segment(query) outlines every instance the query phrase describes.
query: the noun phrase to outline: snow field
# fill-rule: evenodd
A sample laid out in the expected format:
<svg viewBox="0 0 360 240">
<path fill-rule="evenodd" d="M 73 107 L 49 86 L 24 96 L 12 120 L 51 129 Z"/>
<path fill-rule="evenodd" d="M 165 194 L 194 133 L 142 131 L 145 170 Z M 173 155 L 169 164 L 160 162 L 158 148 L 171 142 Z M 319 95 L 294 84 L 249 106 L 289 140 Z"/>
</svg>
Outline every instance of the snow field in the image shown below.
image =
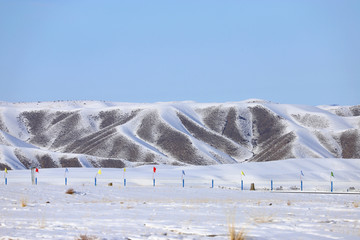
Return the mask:
<svg viewBox="0 0 360 240">
<path fill-rule="evenodd" d="M 229 225 L 234 224 L 237 231 L 244 230 L 249 239 L 358 239 L 360 235 L 359 226 L 360 213 L 358 195 L 338 195 L 308 194 L 237 191 L 229 189 L 153 187 L 140 187 L 124 188 L 103 186 L 99 187 L 78 185 L 72 186 L 76 192 L 72 195 L 66 194 L 67 187 L 55 185 L 21 186 L 14 188 L 1 189 L 0 206 L 2 214 L 0 218 L 0 227 L 1 239 L 15 238 L 34 239 L 74 239 L 82 235 L 92 236 L 102 239 L 228 239 Z"/>
<path fill-rule="evenodd" d="M 161 165 L 156 166 L 156 187 L 152 186 L 152 165 L 126 169 L 127 188 L 123 186 L 124 169 L 102 169 L 102 174 L 97 176 L 98 186 L 94 187 L 94 178 L 99 169 L 91 168 L 70 168 L 67 175 L 69 186 L 64 186 L 64 169 L 39 169 L 38 178 L 38 185 L 31 185 L 30 170 L 15 170 L 8 173 L 8 185 L 4 185 L 3 178 L 0 187 L 0 239 L 75 239 L 82 235 L 101 239 L 229 239 L 229 226 L 234 225 L 237 231 L 244 231 L 248 239 L 360 239 L 360 197 L 359 193 L 360 169 L 359 159 L 295 159 L 262 163 L 250 163 L 196 167 L 192 166 L 180 167 Z M 299 186 L 301 169 L 304 174 L 304 193 L 290 188 L 295 185 Z M 334 172 L 335 193 L 330 193 L 330 171 Z M 244 171 L 245 191 L 240 190 L 241 171 Z M 181 185 L 181 171 L 185 171 L 185 189 Z M 274 191 L 267 191 L 270 187 L 269 178 L 274 180 Z M 256 191 L 247 190 L 251 182 L 255 183 Z M 354 186 L 356 191 L 346 192 L 350 186 Z M 71 188 L 75 190 L 74 194 L 64 193 Z M 211 179 L 215 180 L 215 187 L 211 188 Z M 275 190 L 282 185 L 283 190 Z"/>
</svg>

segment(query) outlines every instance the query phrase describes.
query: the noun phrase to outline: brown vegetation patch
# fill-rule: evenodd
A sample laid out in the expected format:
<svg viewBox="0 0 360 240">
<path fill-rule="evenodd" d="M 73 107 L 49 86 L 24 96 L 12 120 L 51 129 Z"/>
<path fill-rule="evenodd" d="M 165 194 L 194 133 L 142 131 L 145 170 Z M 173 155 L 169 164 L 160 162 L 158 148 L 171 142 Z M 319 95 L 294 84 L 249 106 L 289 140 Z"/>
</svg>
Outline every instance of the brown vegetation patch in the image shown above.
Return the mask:
<svg viewBox="0 0 360 240">
<path fill-rule="evenodd" d="M 257 107 L 249 108 L 253 116 L 253 136 L 255 136 L 258 138 L 254 138 L 252 142 L 254 146 L 260 145 L 259 146 L 265 145 L 271 142 L 280 137 L 286 127 L 281 123 L 282 118 L 273 114 L 268 110 L 260 106 L 255 106 Z"/>
<path fill-rule="evenodd" d="M 360 116 L 360 105 L 358 105 L 350 107 L 350 111 L 352 112 L 353 116 Z"/>
<path fill-rule="evenodd" d="M 17 158 L 25 167 L 25 168 L 30 169 L 34 164 L 31 159 L 28 158 L 23 155 L 19 149 L 16 149 L 14 152 L 14 153 Z"/>
<path fill-rule="evenodd" d="M 314 131 L 315 135 L 319 141 L 330 153 L 334 155 L 334 157 L 341 158 L 341 149 L 339 149 L 333 146 L 325 136 L 319 131 Z M 334 141 L 336 141 L 335 138 Z"/>
<path fill-rule="evenodd" d="M 83 234 L 82 234 L 80 235 L 75 239 L 78 240 L 96 240 L 101 239 L 95 236 Z"/>
<path fill-rule="evenodd" d="M 69 188 L 65 193 L 71 195 L 75 194 L 75 190 L 73 188 Z"/>
<path fill-rule="evenodd" d="M 222 132 L 222 135 L 224 135 L 234 141 L 240 144 L 246 145 L 248 142 L 242 135 L 241 132 L 238 127 L 236 123 L 236 122 L 241 120 L 243 121 L 245 120 L 246 122 L 246 119 L 238 117 L 235 108 L 230 108 L 230 109 L 227 115 L 226 122 L 224 128 Z"/>
<path fill-rule="evenodd" d="M 68 167 L 82 167 L 81 163 L 79 162 L 78 158 L 68 158 L 62 157 L 60 160 L 61 167 L 65 168 Z"/>
<path fill-rule="evenodd" d="M 51 125 L 54 125 L 70 116 L 74 113 L 70 112 L 57 112 L 54 114 L 56 114 L 55 118 L 51 121 Z"/>
<path fill-rule="evenodd" d="M 94 168 L 100 168 L 101 167 L 99 163 L 95 160 L 94 159 L 90 159 L 88 160 Z"/>
<path fill-rule="evenodd" d="M 150 142 L 152 143 L 156 141 L 154 134 L 155 132 L 156 134 L 156 127 L 160 122 L 160 120 L 156 112 L 152 112 L 147 114 L 145 114 L 147 115 L 143 118 L 139 128 L 137 131 L 138 136 L 145 140 L 145 141 Z"/>
<path fill-rule="evenodd" d="M 156 144 L 166 151 L 166 152 L 170 154 L 176 159 L 182 162 L 189 163 L 195 165 L 206 165 L 209 163 L 205 159 L 196 153 L 197 149 L 191 145 L 192 143 L 189 138 L 185 135 L 181 133 L 176 131 L 169 127 L 163 124 L 160 124 L 159 127 L 160 136 L 156 142 Z"/>
<path fill-rule="evenodd" d="M 140 110 L 135 110 L 130 113 L 122 114 L 120 109 L 116 109 L 118 110 L 105 111 L 101 111 L 99 114 L 99 118 L 101 119 L 100 127 L 101 129 L 107 127 L 115 125 L 118 126 L 118 125 L 122 125 L 134 118 Z"/>
<path fill-rule="evenodd" d="M 239 146 L 237 146 L 229 140 L 222 136 L 215 134 L 214 134 L 199 126 L 195 123 L 190 120 L 184 115 L 178 112 L 178 116 L 182 123 L 188 131 L 192 133 L 194 137 L 202 141 L 207 143 L 211 146 L 224 152 L 231 156 L 239 157 L 240 153 L 240 151 Z"/>
<path fill-rule="evenodd" d="M 28 131 L 33 135 L 37 135 L 36 134 L 43 131 L 45 127 L 46 123 L 46 115 L 47 115 L 46 111 L 42 110 L 40 111 L 27 111 L 23 112 L 20 114 L 20 118 L 24 121 L 25 125 L 28 127 Z"/>
<path fill-rule="evenodd" d="M 101 160 L 100 162 L 100 166 L 104 168 L 124 168 L 125 166 L 125 165 L 121 160 L 115 159 L 107 159 L 105 160 Z"/>
<path fill-rule="evenodd" d="M 51 146 L 51 148 L 58 148 L 66 146 L 88 133 L 88 130 L 85 129 L 80 127 L 79 124 L 81 117 L 79 113 L 77 112 L 73 112 L 75 113 L 64 113 L 60 114 L 58 118 L 62 118 L 61 121 L 57 121 L 57 126 L 60 130 L 56 136 L 55 140 Z M 49 135 L 52 132 L 48 132 Z"/>
<path fill-rule="evenodd" d="M 8 132 L 8 130 L 1 117 L 0 115 L 0 130 L 5 131 L 3 132 Z"/>
<path fill-rule="evenodd" d="M 239 231 L 236 231 L 236 229 L 234 225 L 230 225 L 229 228 L 229 234 L 230 240 L 246 240 L 247 238 L 244 230 L 243 229 Z"/>
<path fill-rule="evenodd" d="M 327 119 L 324 117 L 318 115 L 308 114 L 308 113 L 303 115 L 297 114 L 290 115 L 294 118 L 294 119 L 302 125 L 307 127 L 319 129 L 327 128 L 329 127 L 329 123 Z"/>
<path fill-rule="evenodd" d="M 21 207 L 26 207 L 28 204 L 28 202 L 26 198 L 22 198 L 20 201 Z"/>
<path fill-rule="evenodd" d="M 360 158 L 360 137 L 359 130 L 348 130 L 341 134 L 340 139 L 340 143 L 342 147 L 342 157 L 345 158 Z"/>
<path fill-rule="evenodd" d="M 104 141 L 110 138 L 117 133 L 116 128 L 112 128 L 108 127 L 110 128 L 105 128 L 80 139 L 78 139 L 75 141 L 65 149 L 65 152 L 80 153 L 86 154 L 90 154 L 94 149 L 98 149 L 103 146 Z"/>
<path fill-rule="evenodd" d="M 291 132 L 274 139 L 270 142 L 267 143 L 264 147 L 262 151 L 249 160 L 250 161 L 254 161 L 259 162 L 277 160 L 293 158 L 294 157 L 291 152 L 292 148 L 292 143 L 295 139 L 296 138 L 295 133 Z"/>
<path fill-rule="evenodd" d="M 151 112 L 145 116 L 137 132 L 138 136 L 155 146 L 161 149 L 165 152 L 170 155 L 178 161 L 196 165 L 206 165 L 207 163 L 204 158 L 198 155 L 196 148 L 192 146 L 192 143 L 188 137 L 183 133 L 179 132 L 163 123 L 158 116 L 157 112 Z"/>
<path fill-rule="evenodd" d="M 58 167 L 56 163 L 54 162 L 50 156 L 46 154 L 47 155 L 43 155 L 41 156 L 37 155 L 36 158 L 37 158 L 41 168 L 56 168 Z"/>
<path fill-rule="evenodd" d="M 108 157 L 115 158 L 122 158 L 133 162 L 137 162 L 142 161 L 141 159 L 141 155 L 140 146 L 136 144 L 135 143 L 124 136 L 120 135 L 117 135 L 112 141 L 111 147 L 109 151 Z"/>
<path fill-rule="evenodd" d="M 1 163 L 0 164 L 0 170 L 5 170 L 5 167 L 7 170 L 11 170 L 12 169 L 9 165 Z"/>
<path fill-rule="evenodd" d="M 227 112 L 223 108 L 219 107 L 209 107 L 209 108 L 198 110 L 200 112 L 204 114 L 205 115 L 203 119 L 204 122 L 206 126 L 210 128 L 212 130 L 218 133 L 222 133 L 225 125 L 226 121 Z"/>
</svg>

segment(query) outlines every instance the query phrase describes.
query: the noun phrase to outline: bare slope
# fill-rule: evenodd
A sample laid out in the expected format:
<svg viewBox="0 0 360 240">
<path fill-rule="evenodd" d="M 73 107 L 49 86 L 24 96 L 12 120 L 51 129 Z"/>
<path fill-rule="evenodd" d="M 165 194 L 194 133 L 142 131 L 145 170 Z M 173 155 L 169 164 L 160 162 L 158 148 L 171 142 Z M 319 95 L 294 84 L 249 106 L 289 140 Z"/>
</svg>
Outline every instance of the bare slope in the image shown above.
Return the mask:
<svg viewBox="0 0 360 240">
<path fill-rule="evenodd" d="M 267 161 L 294 158 L 360 158 L 360 125 L 359 106 L 324 106 L 318 107 L 278 104 L 260 100 L 249 100 L 244 102 L 226 103 L 208 103 L 178 102 L 143 104 L 95 102 L 84 102 L 0 103 L 0 169 L 27 168 L 32 166 L 49 167 L 120 167 L 146 164 L 203 165 L 249 161 Z"/>
</svg>

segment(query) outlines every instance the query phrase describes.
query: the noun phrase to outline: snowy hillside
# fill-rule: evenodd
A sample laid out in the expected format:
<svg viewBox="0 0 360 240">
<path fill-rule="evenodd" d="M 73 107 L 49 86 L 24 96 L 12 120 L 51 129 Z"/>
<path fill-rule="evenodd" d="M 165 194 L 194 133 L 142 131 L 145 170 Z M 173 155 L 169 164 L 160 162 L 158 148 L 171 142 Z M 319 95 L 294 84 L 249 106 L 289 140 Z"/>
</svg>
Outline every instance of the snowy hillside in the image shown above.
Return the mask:
<svg viewBox="0 0 360 240">
<path fill-rule="evenodd" d="M 192 165 L 206 165 L 252 161 L 267 161 L 294 158 L 360 158 L 360 106 L 322 106 L 318 107 L 280 104 L 255 99 L 241 102 L 217 103 L 175 102 L 146 104 L 88 101 L 21 103 L 0 102 L 0 169 L 22 169 L 37 165 L 43 168 L 62 167 L 119 167 L 149 164 Z"/>
</svg>

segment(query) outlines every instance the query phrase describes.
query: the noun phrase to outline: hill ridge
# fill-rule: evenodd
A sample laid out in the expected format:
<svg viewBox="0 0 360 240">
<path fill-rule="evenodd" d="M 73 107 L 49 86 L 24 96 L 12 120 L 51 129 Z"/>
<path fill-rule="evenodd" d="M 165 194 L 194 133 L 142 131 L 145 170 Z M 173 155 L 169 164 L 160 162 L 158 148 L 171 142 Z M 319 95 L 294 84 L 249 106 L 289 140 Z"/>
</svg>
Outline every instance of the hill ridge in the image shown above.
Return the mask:
<svg viewBox="0 0 360 240">
<path fill-rule="evenodd" d="M 199 103 L 191 101 L 148 103 L 122 103 L 99 101 L 65 101 L 22 103 L 0 102 L 0 168 L 27 168 L 32 166 L 49 167 L 88 166 L 99 167 L 114 167 L 133 166 L 145 164 L 198 165 L 205 165 L 251 161 L 268 161 L 295 158 L 360 158 L 360 106 L 314 106 L 281 104 L 259 99 L 250 99 L 245 101 L 220 103 Z"/>
</svg>

